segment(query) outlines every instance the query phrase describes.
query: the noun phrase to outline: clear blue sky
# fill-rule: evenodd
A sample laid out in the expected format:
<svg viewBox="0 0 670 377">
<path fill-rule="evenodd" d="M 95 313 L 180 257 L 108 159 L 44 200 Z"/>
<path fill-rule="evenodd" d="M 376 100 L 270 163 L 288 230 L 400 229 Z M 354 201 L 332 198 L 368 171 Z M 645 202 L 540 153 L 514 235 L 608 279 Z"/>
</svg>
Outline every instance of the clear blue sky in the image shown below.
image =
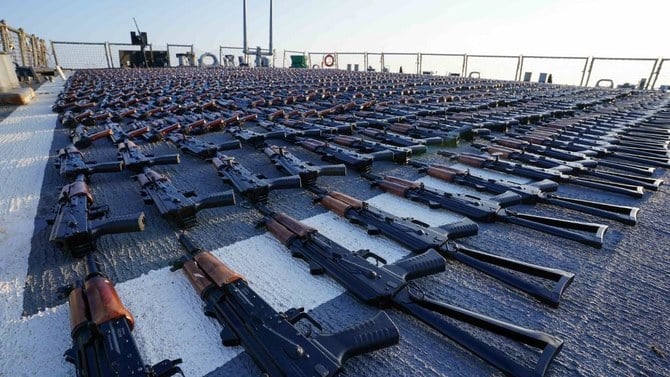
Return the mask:
<svg viewBox="0 0 670 377">
<path fill-rule="evenodd" d="M 279 49 L 346 51 L 386 51 L 518 54 L 559 54 L 572 55 L 670 57 L 670 46 L 665 39 L 668 35 L 668 2 L 659 0 L 639 0 L 632 2 L 596 0 L 459 0 L 314 0 L 274 0 L 274 48 Z M 198 1 L 150 0 L 100 0 L 55 2 L 32 0 L 1 0 L 0 15 L 11 26 L 20 27 L 47 40 L 129 42 L 129 31 L 134 29 L 131 17 L 136 17 L 142 30 L 148 32 L 150 41 L 157 47 L 170 43 L 195 44 L 198 51 L 218 52 L 218 45 L 242 45 L 241 0 Z M 268 0 L 248 0 L 249 20 L 249 45 L 267 47 Z"/>
</svg>

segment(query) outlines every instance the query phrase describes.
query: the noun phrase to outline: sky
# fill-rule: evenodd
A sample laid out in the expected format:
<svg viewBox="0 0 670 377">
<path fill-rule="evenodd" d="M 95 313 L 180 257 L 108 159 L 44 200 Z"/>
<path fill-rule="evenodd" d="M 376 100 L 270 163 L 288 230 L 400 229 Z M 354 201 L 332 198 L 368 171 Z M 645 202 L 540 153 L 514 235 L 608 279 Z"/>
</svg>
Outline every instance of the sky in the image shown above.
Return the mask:
<svg viewBox="0 0 670 377">
<path fill-rule="evenodd" d="M 596 0 L 356 0 L 274 0 L 274 31 L 273 46 L 277 51 L 277 66 L 288 65 L 290 53 L 284 55 L 281 50 L 340 52 L 389 52 L 528 55 L 670 58 L 670 45 L 664 40 L 668 37 L 667 16 L 670 6 L 666 0 L 639 0 L 632 2 Z M 199 0 L 191 1 L 161 0 L 68 0 L 56 6 L 44 0 L 0 0 L 0 15 L 10 26 L 19 27 L 48 41 L 130 42 L 129 32 L 134 29 L 133 16 L 156 50 L 165 49 L 166 44 L 194 44 L 196 55 L 211 52 L 218 56 L 220 46 L 242 46 L 242 0 Z M 268 46 L 269 0 L 247 0 L 249 48 Z M 617 78 L 616 82 L 636 82 L 648 75 L 654 62 L 613 63 L 598 61 L 592 83 L 601 78 Z M 584 66 L 583 61 L 526 61 L 523 71 L 550 72 L 559 83 L 579 84 Z M 468 71 L 482 71 L 482 77 L 513 79 L 516 63 L 514 59 L 479 61 L 473 57 L 468 63 Z M 441 74 L 459 73 L 462 65 L 459 58 L 425 57 L 421 69 Z M 416 72 L 416 56 L 386 56 L 384 64 L 392 71 Z M 339 67 L 345 67 L 346 63 L 363 65 L 363 56 L 340 56 Z M 380 69 L 381 57 L 371 55 L 368 64 Z M 663 67 L 662 77 L 670 84 L 670 68 Z M 312 62 L 320 63 L 324 55 L 314 55 Z"/>
<path fill-rule="evenodd" d="M 655 57 L 670 56 L 670 44 L 666 43 L 668 2 L 659 0 L 616 1 L 594 0 L 462 0 L 458 1 L 448 0 L 274 0 L 274 45 L 275 49 L 346 51 L 441 52 L 450 53 L 532 55 L 540 54 Z M 242 45 L 242 0 L 195 1 L 153 0 L 104 0 L 86 1 L 76 0 L 54 3 L 43 0 L 1 0 L 0 17 L 13 27 L 20 27 L 47 40 L 102 42 L 129 42 L 129 31 L 134 30 L 133 16 L 155 46 L 171 43 L 194 44 L 199 51 L 218 52 L 218 45 L 237 46 Z M 268 0 L 247 0 L 249 45 L 268 47 Z"/>
</svg>

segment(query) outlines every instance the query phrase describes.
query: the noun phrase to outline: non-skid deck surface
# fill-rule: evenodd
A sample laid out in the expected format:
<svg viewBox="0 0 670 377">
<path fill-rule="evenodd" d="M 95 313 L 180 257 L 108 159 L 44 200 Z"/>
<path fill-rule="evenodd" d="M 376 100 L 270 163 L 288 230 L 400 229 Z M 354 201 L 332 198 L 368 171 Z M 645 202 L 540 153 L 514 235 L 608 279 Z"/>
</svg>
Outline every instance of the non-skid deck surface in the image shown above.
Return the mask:
<svg viewBox="0 0 670 377">
<path fill-rule="evenodd" d="M 480 234 L 462 243 L 487 251 L 574 272 L 578 276 L 565 294 L 559 309 L 551 309 L 465 266 L 449 261 L 446 272 L 411 283 L 429 296 L 507 321 L 555 335 L 565 340 L 564 348 L 550 368 L 548 376 L 670 375 L 669 321 L 670 261 L 670 201 L 667 187 L 638 201 L 599 193 L 598 200 L 641 206 L 640 223 L 633 228 L 547 207 L 535 208 L 535 212 L 604 222 L 610 226 L 603 249 L 599 250 L 516 226 L 501 224 L 480 224 Z M 0 123 L 0 323 L 0 376 L 74 376 L 74 369 L 61 355 L 70 346 L 68 306 L 57 294 L 59 288 L 84 275 L 84 265 L 49 245 L 46 221 L 64 181 L 53 167 L 52 158 L 68 141 L 65 129 L 56 126 L 56 115 L 49 110 L 63 83 L 44 84 L 38 91 L 38 98 Z M 154 363 L 166 358 L 182 358 L 186 376 L 256 376 L 261 373 L 240 347 L 225 348 L 220 344 L 219 325 L 203 315 L 201 302 L 181 272 L 169 272 L 168 264 L 183 253 L 176 241 L 175 228 L 160 217 L 154 206 L 144 206 L 138 187 L 129 172 L 93 175 L 90 184 L 97 204 L 109 204 L 113 216 L 145 210 L 148 220 L 146 232 L 102 237 L 97 255 L 136 320 L 135 337 L 146 362 Z M 373 316 L 376 311 L 358 302 L 327 276 L 310 276 L 306 264 L 291 257 L 285 248 L 256 224 L 261 215 L 240 200 L 237 206 L 201 211 L 191 236 L 247 278 L 253 288 L 278 310 L 304 306 L 328 330 L 336 330 Z M 495 375 L 499 372 L 414 319 L 394 310 L 388 312 L 402 333 L 400 345 L 348 360 L 343 371 L 346 376 L 456 376 Z M 302 189 L 272 192 L 270 202 L 274 208 L 299 218 L 350 249 L 371 249 L 391 262 L 408 255 L 399 245 L 367 233 L 311 202 L 312 196 Z M 352 172 L 346 177 L 325 177 L 322 186 L 343 190 L 397 215 L 412 216 L 436 226 L 459 220 L 458 216 L 401 200 L 371 187 Z M 180 165 L 156 167 L 158 171 L 168 174 L 178 188 L 193 189 L 203 195 L 229 189 L 217 176 L 212 164 L 184 155 Z M 227 152 L 250 169 L 274 178 L 281 176 L 262 154 L 249 148 Z M 84 151 L 86 158 L 100 161 L 115 160 L 117 150 L 107 139 Z M 412 168 L 375 163 L 375 172 L 390 172 L 412 179 L 421 178 Z M 173 153 L 177 150 L 165 142 L 142 148 L 156 154 Z M 559 193 L 590 198 L 594 192 L 566 186 Z M 317 156 L 294 147 L 291 151 L 302 158 L 319 163 Z M 228 140 L 229 135 L 211 134 L 202 138 L 215 141 Z M 422 178 L 432 186 L 455 188 L 434 179 Z M 489 343 L 507 348 L 504 341 L 494 337 Z"/>
</svg>

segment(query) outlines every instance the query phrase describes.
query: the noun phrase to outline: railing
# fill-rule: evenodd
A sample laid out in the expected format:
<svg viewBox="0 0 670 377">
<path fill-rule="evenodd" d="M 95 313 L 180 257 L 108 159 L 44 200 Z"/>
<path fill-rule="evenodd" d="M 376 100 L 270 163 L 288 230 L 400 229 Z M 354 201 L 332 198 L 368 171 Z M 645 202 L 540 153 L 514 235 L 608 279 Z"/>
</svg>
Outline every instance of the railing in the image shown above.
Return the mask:
<svg viewBox="0 0 670 377">
<path fill-rule="evenodd" d="M 45 41 L 37 37 L 33 34 L 27 34 L 22 28 L 15 29 L 0 21 L 0 52 L 9 53 L 12 57 L 13 62 L 20 66 L 43 67 L 47 67 L 47 50 Z"/>
<path fill-rule="evenodd" d="M 601 79 L 612 79 L 618 83 L 631 82 L 638 82 L 638 87 L 645 89 L 655 89 L 659 85 L 670 84 L 669 64 L 664 64 L 669 58 L 615 58 L 576 56 L 500 55 L 456 53 L 386 52 L 376 52 L 273 50 L 271 61 L 271 67 L 289 68 L 291 55 L 306 55 L 309 67 L 344 69 L 356 67 L 363 71 L 369 68 L 380 71 L 399 72 L 401 68 L 403 73 L 469 76 L 477 76 L 494 79 L 522 81 L 538 81 L 535 73 L 539 74 L 540 81 L 545 81 L 550 77 L 552 83 L 583 86 L 593 85 Z M 55 61 L 64 68 L 72 69 L 95 68 L 116 68 L 118 60 L 118 49 L 138 49 L 139 47 L 128 44 L 116 43 L 59 42 L 54 40 L 51 44 Z M 240 62 L 248 64 L 253 60 L 254 51 L 244 52 L 243 47 L 219 46 L 219 61 L 223 66 L 226 55 L 232 55 L 236 58 L 224 64 L 238 66 Z M 194 54 L 194 44 L 167 44 L 170 67 L 176 65 L 176 54 L 180 52 Z M 324 64 L 324 59 L 328 54 L 334 57 L 332 66 L 328 67 Z M 622 65 L 626 65 L 628 69 L 621 69 Z"/>
</svg>

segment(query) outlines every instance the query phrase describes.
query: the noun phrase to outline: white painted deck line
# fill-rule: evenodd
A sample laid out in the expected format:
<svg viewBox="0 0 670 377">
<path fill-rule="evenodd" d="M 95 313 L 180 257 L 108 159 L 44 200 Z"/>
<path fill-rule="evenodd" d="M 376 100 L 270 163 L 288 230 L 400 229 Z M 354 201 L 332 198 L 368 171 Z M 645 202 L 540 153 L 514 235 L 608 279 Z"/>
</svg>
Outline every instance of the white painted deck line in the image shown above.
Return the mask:
<svg viewBox="0 0 670 377">
<path fill-rule="evenodd" d="M 56 83 L 46 83 L 39 88 L 37 97 L 28 105 L 20 107 L 0 123 L 0 248 L 2 255 L 0 266 L 0 376 L 29 376 L 44 375 L 63 376 L 74 375 L 74 371 L 63 361 L 62 354 L 69 343 L 68 313 L 65 307 L 51 308 L 28 318 L 22 318 L 23 296 L 34 224 L 45 166 L 49 161 L 49 153 L 57 115 L 51 112 L 51 107 L 64 84 L 60 80 Z"/>
</svg>

